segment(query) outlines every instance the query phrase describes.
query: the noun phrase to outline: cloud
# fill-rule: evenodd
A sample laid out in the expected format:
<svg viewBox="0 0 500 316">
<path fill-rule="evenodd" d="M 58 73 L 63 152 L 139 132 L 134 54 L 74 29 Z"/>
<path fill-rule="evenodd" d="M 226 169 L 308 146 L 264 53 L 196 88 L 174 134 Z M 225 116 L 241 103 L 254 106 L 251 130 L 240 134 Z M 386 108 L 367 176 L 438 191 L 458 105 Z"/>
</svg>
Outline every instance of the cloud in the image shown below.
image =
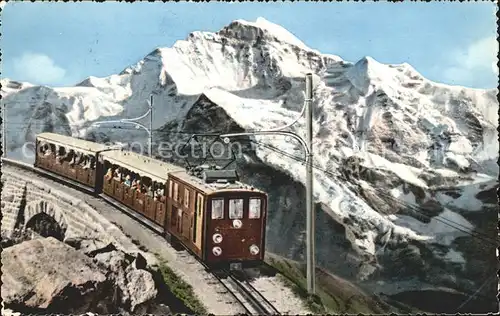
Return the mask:
<svg viewBox="0 0 500 316">
<path fill-rule="evenodd" d="M 56 65 L 52 59 L 48 55 L 26 52 L 21 57 L 13 59 L 13 67 L 16 74 L 16 79 L 26 81 L 37 84 L 56 84 L 62 81 L 66 75 L 66 70 Z"/>
<path fill-rule="evenodd" d="M 444 76 L 448 79 L 455 82 L 460 82 L 475 83 L 479 81 L 484 81 L 484 78 L 495 77 L 498 75 L 499 71 L 497 64 L 497 57 L 499 46 L 494 36 L 486 37 L 474 42 L 465 49 L 456 51 L 451 54 L 450 66 L 444 71 Z M 496 87 L 496 81 L 492 83 Z"/>
</svg>

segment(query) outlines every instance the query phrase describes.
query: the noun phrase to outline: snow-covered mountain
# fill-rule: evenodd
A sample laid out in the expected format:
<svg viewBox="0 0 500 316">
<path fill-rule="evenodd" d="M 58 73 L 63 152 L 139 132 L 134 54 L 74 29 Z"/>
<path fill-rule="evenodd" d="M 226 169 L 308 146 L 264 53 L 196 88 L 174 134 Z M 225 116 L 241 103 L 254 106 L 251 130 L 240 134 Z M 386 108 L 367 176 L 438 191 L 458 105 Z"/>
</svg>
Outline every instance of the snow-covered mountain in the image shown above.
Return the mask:
<svg viewBox="0 0 500 316">
<path fill-rule="evenodd" d="M 154 94 L 154 116 L 155 142 L 185 143 L 190 133 L 231 132 L 271 129 L 291 123 L 299 117 L 304 101 L 305 73 L 314 73 L 314 188 L 317 205 L 317 243 L 318 263 L 335 273 L 357 281 L 368 289 L 389 294 L 412 289 L 447 287 L 463 292 L 475 291 L 496 269 L 494 250 L 496 211 L 496 193 L 498 172 L 498 104 L 495 90 L 483 90 L 439 84 L 426 79 L 408 64 L 384 65 L 367 56 L 353 64 L 333 55 L 323 54 L 309 47 L 280 26 L 260 18 L 255 22 L 236 20 L 217 33 L 194 32 L 169 48 L 158 48 L 136 64 L 115 75 L 104 78 L 91 77 L 73 87 L 59 88 L 37 86 L 2 79 L 2 96 L 7 108 L 8 150 L 10 157 L 20 157 L 22 143 L 33 140 L 37 132 L 49 131 L 102 140 L 147 143 L 145 132 L 138 130 L 97 129 L 89 125 L 95 121 L 137 117 L 146 112 L 149 95 Z M 244 180 L 270 192 L 268 250 L 296 259 L 304 257 L 305 223 L 305 172 L 302 149 L 295 141 L 279 136 L 254 136 L 240 140 L 244 154 L 238 157 L 237 167 Z M 305 122 L 303 117 L 286 129 L 305 137 Z"/>
</svg>

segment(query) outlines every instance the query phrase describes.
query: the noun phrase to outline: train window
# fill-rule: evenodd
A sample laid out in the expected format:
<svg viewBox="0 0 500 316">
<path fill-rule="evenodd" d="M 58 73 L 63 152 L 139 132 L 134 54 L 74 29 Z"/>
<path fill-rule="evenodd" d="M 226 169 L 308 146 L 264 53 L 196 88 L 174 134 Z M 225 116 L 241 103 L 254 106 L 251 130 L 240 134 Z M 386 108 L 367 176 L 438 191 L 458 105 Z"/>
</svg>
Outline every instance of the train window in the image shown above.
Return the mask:
<svg viewBox="0 0 500 316">
<path fill-rule="evenodd" d="M 212 202 L 212 219 L 223 219 L 224 217 L 224 200 L 222 199 L 213 199 Z"/>
<path fill-rule="evenodd" d="M 249 203 L 249 218 L 252 219 L 256 219 L 260 218 L 261 208 L 261 199 L 259 198 L 250 198 Z"/>
<path fill-rule="evenodd" d="M 179 196 L 178 183 L 175 183 L 174 181 L 174 194 L 173 198 L 176 202 L 177 201 L 179 200 Z"/>
<path fill-rule="evenodd" d="M 184 191 L 184 206 L 187 208 L 189 208 L 189 204 L 190 194 L 189 189 L 185 188 Z"/>
<path fill-rule="evenodd" d="M 243 199 L 230 199 L 229 202 L 229 218 L 232 219 L 242 219 L 243 217 Z"/>
</svg>

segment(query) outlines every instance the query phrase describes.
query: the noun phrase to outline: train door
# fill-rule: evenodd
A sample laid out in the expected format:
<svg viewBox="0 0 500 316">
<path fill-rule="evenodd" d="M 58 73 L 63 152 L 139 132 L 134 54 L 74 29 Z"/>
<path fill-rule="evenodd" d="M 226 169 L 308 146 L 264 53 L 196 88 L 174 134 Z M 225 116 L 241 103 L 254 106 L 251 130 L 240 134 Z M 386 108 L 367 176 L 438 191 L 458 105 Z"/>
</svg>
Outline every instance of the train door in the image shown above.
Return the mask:
<svg viewBox="0 0 500 316">
<path fill-rule="evenodd" d="M 183 196 L 182 205 L 183 209 L 182 216 L 182 226 L 181 228 L 182 232 L 182 236 L 188 240 L 191 240 L 192 232 L 191 214 L 190 209 L 190 192 L 189 188 L 184 185 L 183 188 Z"/>
<path fill-rule="evenodd" d="M 172 212 L 170 216 L 171 217 L 172 229 L 174 231 L 175 235 L 180 235 L 182 231 L 182 206 L 180 202 L 179 195 L 179 182 L 170 180 L 170 192 L 172 192 Z"/>
<path fill-rule="evenodd" d="M 194 218 L 194 224 L 193 224 L 195 228 L 194 231 L 193 241 L 194 243 L 198 249 L 202 249 L 202 237 L 203 219 L 204 201 L 204 197 L 201 193 L 196 193 L 195 207 Z"/>
<path fill-rule="evenodd" d="M 177 209 L 177 215 L 176 213 L 177 218 L 177 222 L 176 231 L 181 237 L 182 235 L 182 224 L 183 210 L 180 208 Z"/>
</svg>

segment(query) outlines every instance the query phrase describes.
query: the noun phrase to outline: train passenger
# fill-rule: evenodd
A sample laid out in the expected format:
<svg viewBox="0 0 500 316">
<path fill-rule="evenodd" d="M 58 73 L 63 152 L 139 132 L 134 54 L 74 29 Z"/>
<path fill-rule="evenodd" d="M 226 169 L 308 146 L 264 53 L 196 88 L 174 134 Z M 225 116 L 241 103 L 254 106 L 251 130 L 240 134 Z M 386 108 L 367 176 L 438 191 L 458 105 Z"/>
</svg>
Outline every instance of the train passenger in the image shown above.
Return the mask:
<svg viewBox="0 0 500 316">
<path fill-rule="evenodd" d="M 147 194 L 149 197 L 153 197 L 153 191 L 152 186 L 149 186 L 147 190 Z"/>
<path fill-rule="evenodd" d="M 121 174 L 118 168 L 114 171 L 114 179 L 118 181 L 121 181 Z"/>
<path fill-rule="evenodd" d="M 83 167 L 83 169 L 87 169 L 91 168 L 91 158 L 90 160 L 89 156 L 88 157 L 86 154 L 84 159 L 85 163 Z"/>
<path fill-rule="evenodd" d="M 68 153 L 64 153 L 64 147 L 60 146 L 57 146 L 56 157 L 57 162 L 62 163 L 67 154 Z"/>
<path fill-rule="evenodd" d="M 39 149 L 40 147 L 40 153 L 43 154 L 47 151 L 47 144 L 43 143 L 41 143 Z"/>
<path fill-rule="evenodd" d="M 106 180 L 110 181 L 112 177 L 112 169 L 110 166 L 107 171 L 105 176 Z"/>
<path fill-rule="evenodd" d="M 136 187 L 136 191 L 140 193 L 141 191 L 142 185 L 140 180 L 137 180 L 136 185 L 137 185 Z"/>
<path fill-rule="evenodd" d="M 131 179 L 130 175 L 127 175 L 125 179 L 125 180 L 124 184 L 129 187 L 131 187 Z"/>
<path fill-rule="evenodd" d="M 159 200 L 164 194 L 164 189 L 160 186 L 158 186 L 156 190 L 156 196 Z"/>
<path fill-rule="evenodd" d="M 72 159 L 70 161 L 69 165 L 72 167 L 75 165 L 77 156 L 75 155 L 73 155 Z"/>
<path fill-rule="evenodd" d="M 96 160 L 94 156 L 91 156 L 90 161 L 90 168 L 93 170 L 95 170 L 96 166 Z"/>
<path fill-rule="evenodd" d="M 77 153 L 75 154 L 74 154 L 70 162 L 70 166 L 72 166 L 72 167 L 76 164 L 78 164 L 78 161 L 81 155 L 81 153 Z"/>
<path fill-rule="evenodd" d="M 86 155 L 83 155 L 83 156 L 79 164 L 80 167 L 84 168 L 84 166 L 85 166 L 87 162 L 87 158 Z"/>
<path fill-rule="evenodd" d="M 71 165 L 81 165 L 84 160 L 84 154 L 82 153 L 77 153 L 74 157 L 73 161 L 72 161 Z"/>
<path fill-rule="evenodd" d="M 64 161 L 71 162 L 74 158 L 75 154 L 74 150 L 70 150 L 65 156 L 66 157 L 62 160 Z"/>
<path fill-rule="evenodd" d="M 135 190 L 137 187 L 137 181 L 135 178 L 132 182 L 131 187 L 132 190 Z"/>
<path fill-rule="evenodd" d="M 44 152 L 44 156 L 48 156 L 52 154 L 52 150 L 50 145 L 46 144 L 43 146 L 46 146 L 46 150 Z"/>
</svg>

